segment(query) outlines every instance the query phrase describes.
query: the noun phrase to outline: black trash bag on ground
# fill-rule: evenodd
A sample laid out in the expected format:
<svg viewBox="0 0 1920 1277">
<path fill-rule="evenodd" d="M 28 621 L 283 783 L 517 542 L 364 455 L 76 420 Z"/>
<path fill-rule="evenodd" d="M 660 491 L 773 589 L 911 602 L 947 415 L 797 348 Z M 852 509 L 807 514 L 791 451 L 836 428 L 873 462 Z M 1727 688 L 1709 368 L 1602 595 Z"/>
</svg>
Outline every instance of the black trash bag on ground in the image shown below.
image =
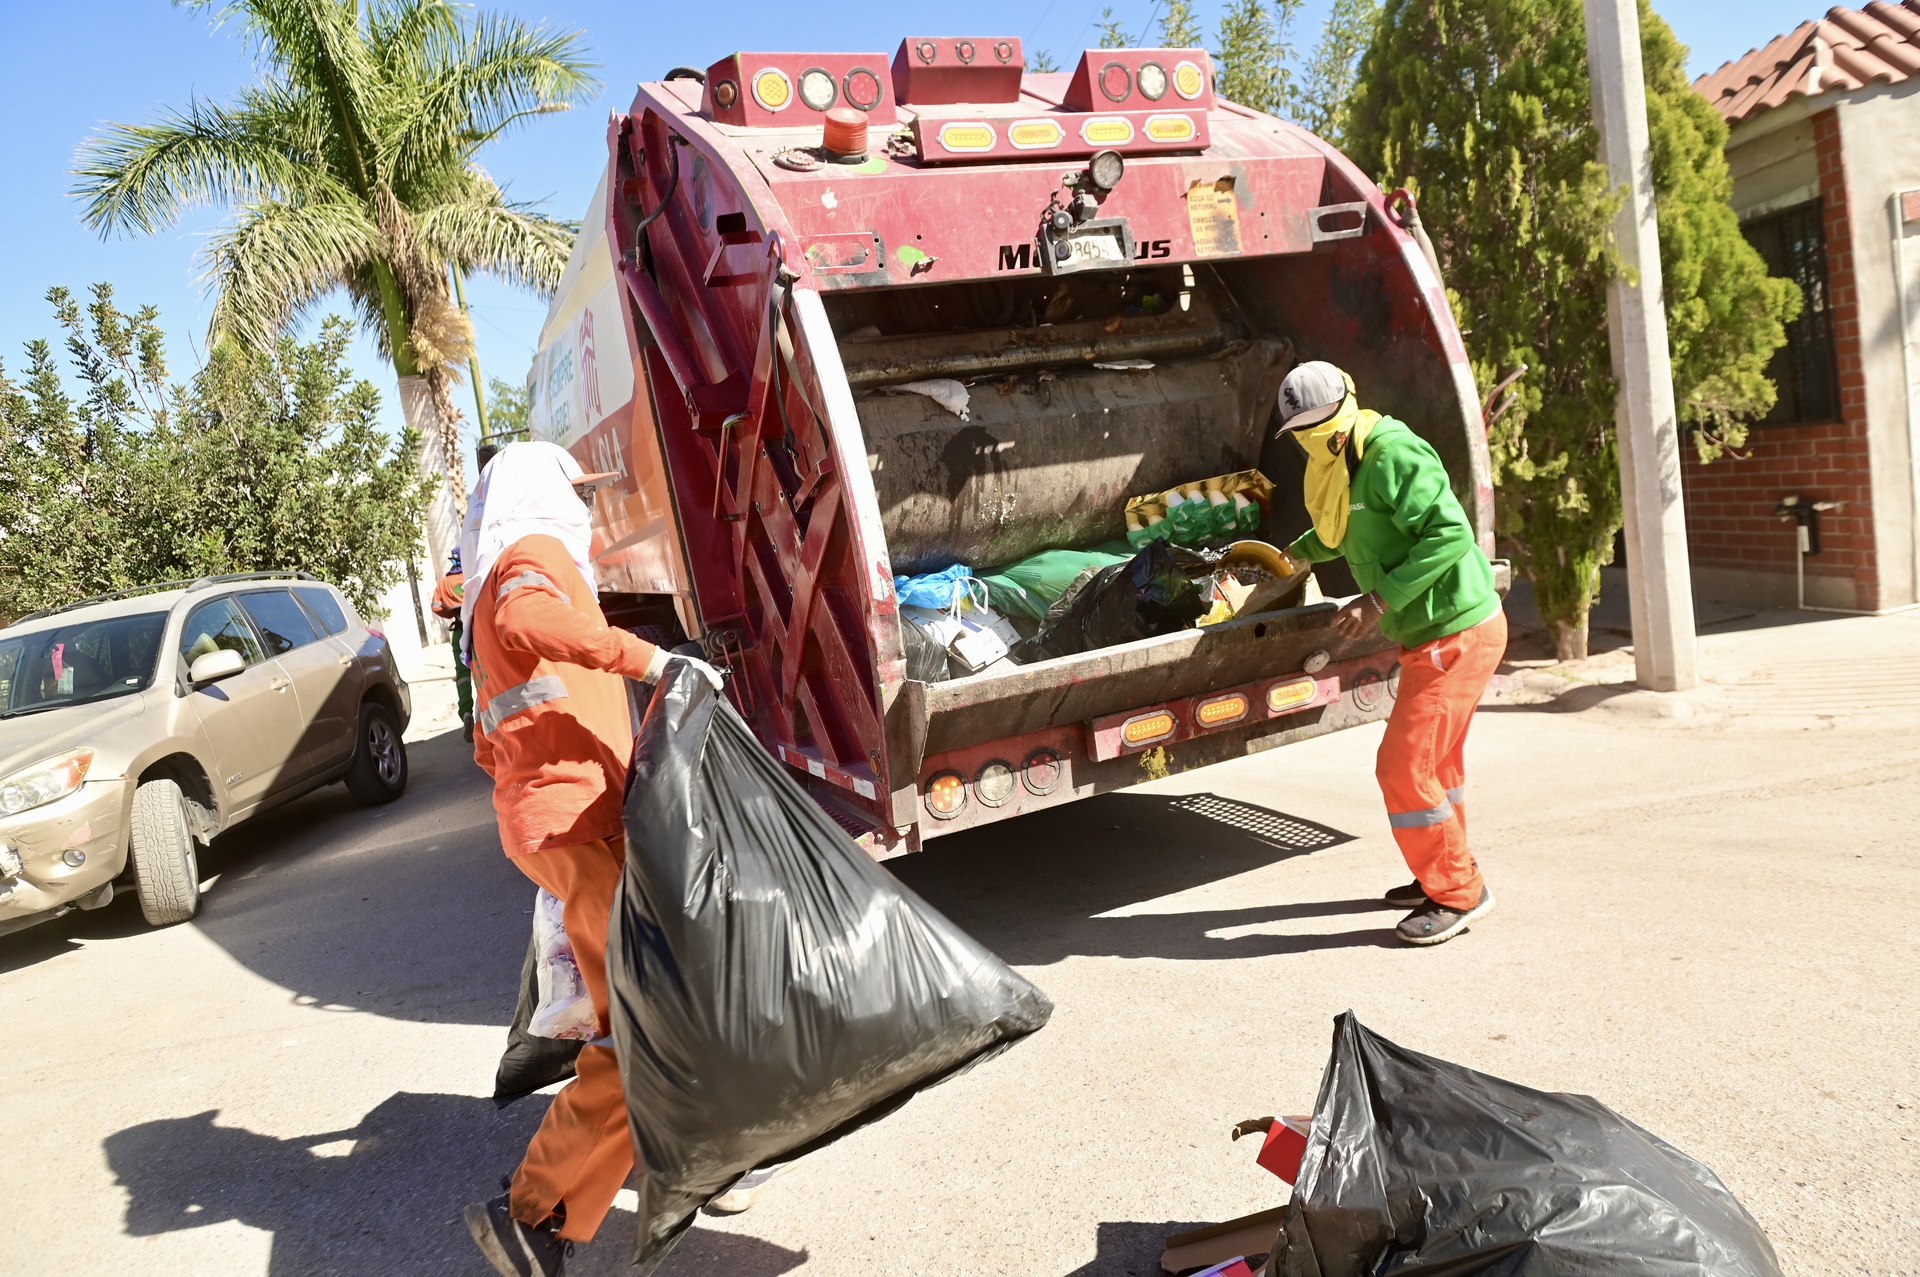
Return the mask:
<svg viewBox="0 0 1920 1277">
<path fill-rule="evenodd" d="M 650 1273 L 706 1203 L 754 1167 L 790 1160 L 894 1110 L 916 1092 L 996 1053 L 1045 1025 L 1053 1007 L 1043 994 L 882 869 L 819 808 L 698 674 L 683 665 L 661 680 L 636 741 L 626 802 L 627 862 L 611 920 L 608 955 L 612 1029 L 640 1165 L 636 1267 Z"/>
<path fill-rule="evenodd" d="M 497 1106 L 503 1108 L 510 1103 L 544 1087 L 574 1076 L 576 1058 L 583 1044 L 580 1040 L 561 1040 L 534 1036 L 528 1030 L 532 1015 L 538 1006 L 537 949 L 531 933 L 523 967 L 517 1006 L 509 1032 L 509 1043 L 497 1067 L 494 1099 Z"/>
<path fill-rule="evenodd" d="M 1188 627 L 1205 611 L 1204 597 L 1182 562 L 1186 553 L 1162 540 L 1153 540 L 1141 548 L 1132 559 L 1099 570 L 1084 581 L 1078 579 L 1051 609 L 1037 636 L 1014 647 L 1012 656 L 1022 664 L 1122 644 Z"/>
<path fill-rule="evenodd" d="M 1781 1270 L 1765 1233 L 1711 1170 L 1587 1096 L 1541 1092 L 1407 1050 L 1366 1031 L 1350 1012 L 1340 1015 L 1295 1188 L 1268 1270 L 1269 1277 L 1582 1277 L 1630 1273 L 1638 1277 L 1780 1277 Z"/>
</svg>

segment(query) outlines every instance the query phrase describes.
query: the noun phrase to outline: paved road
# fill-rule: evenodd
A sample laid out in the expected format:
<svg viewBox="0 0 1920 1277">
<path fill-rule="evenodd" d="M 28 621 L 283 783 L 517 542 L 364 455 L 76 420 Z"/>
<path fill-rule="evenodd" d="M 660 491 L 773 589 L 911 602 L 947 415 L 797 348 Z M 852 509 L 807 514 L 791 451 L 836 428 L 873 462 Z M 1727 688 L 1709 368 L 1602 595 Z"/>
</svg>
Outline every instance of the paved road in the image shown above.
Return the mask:
<svg viewBox="0 0 1920 1277">
<path fill-rule="evenodd" d="M 1377 809 L 1370 769 L 1378 728 L 1307 743 L 938 843 L 896 872 L 1048 990 L 1060 1008 L 1044 1033 L 798 1166 L 745 1217 L 701 1221 L 662 1271 L 671 1277 L 888 1274 L 1149 1275 L 1167 1230 L 1279 1204 L 1285 1191 L 1225 1136 L 1238 1118 L 1310 1108 L 1336 1013 L 1346 1009 L 1402 1044 L 1537 1086 L 1592 1093 L 1716 1168 L 1768 1228 L 1790 1273 L 1914 1274 L 1920 1184 L 1920 947 L 1900 885 L 1920 878 L 1920 616 L 1743 630 L 1707 639 L 1709 667 L 1725 680 L 1675 704 L 1620 688 L 1621 656 L 1599 657 L 1558 702 L 1489 706 L 1471 746 L 1473 826 L 1501 908 L 1470 935 L 1432 952 L 1396 946 L 1376 893 L 1405 878 Z M 0 1233 L 0 1271 L 135 1274 L 481 1274 L 457 1215 L 512 1165 L 546 1100 L 496 1110 L 487 1098 L 527 928 L 531 889 L 499 856 L 483 781 L 455 734 L 416 743 L 414 788 L 394 807 L 364 812 L 335 788 L 224 836 L 203 860 L 209 890 L 195 924 L 150 932 L 129 901 L 0 941 L 7 1086 L 0 1150 L 12 1226 Z M 634 1219 L 617 1209 L 575 1272 L 622 1273 Z"/>
</svg>

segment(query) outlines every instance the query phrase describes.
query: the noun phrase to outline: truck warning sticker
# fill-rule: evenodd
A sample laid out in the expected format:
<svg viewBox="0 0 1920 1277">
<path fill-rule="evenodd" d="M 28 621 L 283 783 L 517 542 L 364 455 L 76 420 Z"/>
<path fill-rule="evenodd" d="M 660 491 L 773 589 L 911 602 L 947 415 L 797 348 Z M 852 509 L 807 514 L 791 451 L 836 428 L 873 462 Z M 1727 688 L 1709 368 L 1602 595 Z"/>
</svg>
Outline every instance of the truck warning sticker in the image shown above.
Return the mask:
<svg viewBox="0 0 1920 1277">
<path fill-rule="evenodd" d="M 1209 257 L 1239 254 L 1241 250 L 1238 203 L 1235 191 L 1235 178 L 1224 176 L 1211 183 L 1194 181 L 1187 192 L 1187 211 L 1196 256 Z"/>
</svg>

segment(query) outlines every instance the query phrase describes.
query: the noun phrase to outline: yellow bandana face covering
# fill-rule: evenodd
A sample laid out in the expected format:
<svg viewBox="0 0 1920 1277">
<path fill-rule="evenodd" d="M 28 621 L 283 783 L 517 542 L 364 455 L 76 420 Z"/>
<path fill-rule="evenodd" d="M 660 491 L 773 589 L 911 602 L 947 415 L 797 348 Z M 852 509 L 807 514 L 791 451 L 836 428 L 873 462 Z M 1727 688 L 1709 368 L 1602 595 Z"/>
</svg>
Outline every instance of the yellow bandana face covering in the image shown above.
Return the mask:
<svg viewBox="0 0 1920 1277">
<path fill-rule="evenodd" d="M 1292 435 L 1308 457 L 1304 483 L 1304 499 L 1319 538 L 1328 549 L 1337 549 L 1344 540 L 1350 509 L 1350 474 L 1343 454 L 1350 447 L 1356 463 L 1363 457 L 1365 440 L 1380 414 L 1359 408 L 1350 376 L 1346 378 L 1347 394 L 1338 412 L 1326 421 L 1294 431 Z"/>
</svg>

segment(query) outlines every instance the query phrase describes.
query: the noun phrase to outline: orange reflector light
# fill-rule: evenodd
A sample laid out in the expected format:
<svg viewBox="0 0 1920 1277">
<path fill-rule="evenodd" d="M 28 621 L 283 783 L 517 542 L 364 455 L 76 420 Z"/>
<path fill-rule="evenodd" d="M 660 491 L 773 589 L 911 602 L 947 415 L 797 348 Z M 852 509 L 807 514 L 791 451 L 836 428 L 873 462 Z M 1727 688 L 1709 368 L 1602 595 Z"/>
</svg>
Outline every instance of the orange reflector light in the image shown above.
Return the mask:
<svg viewBox="0 0 1920 1277">
<path fill-rule="evenodd" d="M 786 74 L 778 69 L 768 68 L 757 73 L 752 80 L 752 91 L 757 101 L 765 108 L 771 111 L 780 111 L 790 104 L 792 96 L 792 84 Z"/>
<path fill-rule="evenodd" d="M 1064 139 L 1064 131 L 1056 122 L 1048 120 L 1017 121 L 1008 128 L 1008 139 L 1011 145 L 1018 149 L 1046 149 L 1058 146 Z"/>
<path fill-rule="evenodd" d="M 1247 715 L 1249 704 L 1247 697 L 1237 692 L 1203 701 L 1197 706 L 1196 717 L 1202 727 L 1213 727 L 1237 721 Z"/>
<path fill-rule="evenodd" d="M 1184 115 L 1154 115 L 1145 122 L 1145 133 L 1150 140 L 1163 143 L 1188 141 L 1194 138 L 1196 131 L 1193 119 Z"/>
<path fill-rule="evenodd" d="M 1317 685 L 1311 678 L 1274 685 L 1267 693 L 1267 704 L 1270 711 L 1279 712 L 1303 705 L 1313 700 L 1317 693 Z"/>
<path fill-rule="evenodd" d="M 938 139 L 943 149 L 951 153 L 978 153 L 992 150 L 996 142 L 996 134 L 991 126 L 983 122 L 949 122 L 940 127 Z"/>
<path fill-rule="evenodd" d="M 928 783 L 925 802 L 930 812 L 939 818 L 950 818 L 956 815 L 964 808 L 967 798 L 964 780 L 958 773 L 949 771 L 938 774 Z"/>
<path fill-rule="evenodd" d="M 1119 145 L 1133 141 L 1134 130 L 1130 121 L 1124 117 L 1097 117 L 1087 120 L 1081 127 L 1081 136 L 1084 142 L 1090 145 Z"/>
<path fill-rule="evenodd" d="M 1131 747 L 1146 744 L 1167 738 L 1173 734 L 1176 724 L 1173 713 L 1163 710 L 1136 716 L 1123 723 L 1121 733 L 1123 741 Z"/>
<path fill-rule="evenodd" d="M 1184 99 L 1191 100 L 1197 98 L 1205 87 L 1204 75 L 1192 61 L 1181 61 L 1175 68 L 1173 76 L 1173 85 L 1177 93 Z"/>
</svg>

